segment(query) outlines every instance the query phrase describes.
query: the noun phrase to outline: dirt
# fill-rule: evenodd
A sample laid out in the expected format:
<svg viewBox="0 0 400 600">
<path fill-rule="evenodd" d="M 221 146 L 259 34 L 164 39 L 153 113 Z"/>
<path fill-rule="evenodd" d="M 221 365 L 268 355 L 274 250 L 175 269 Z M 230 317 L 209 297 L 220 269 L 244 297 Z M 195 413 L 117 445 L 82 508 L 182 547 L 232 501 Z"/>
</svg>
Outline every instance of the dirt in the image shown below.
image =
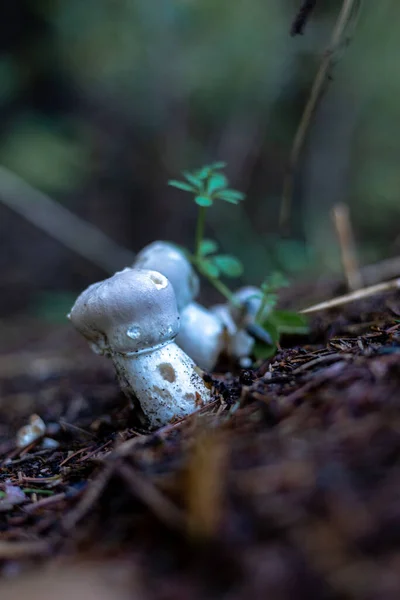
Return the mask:
<svg viewBox="0 0 400 600">
<path fill-rule="evenodd" d="M 222 370 L 207 376 L 214 389 L 214 401 L 192 416 L 149 434 L 141 429 L 119 389 L 110 363 L 92 353 L 69 326 L 50 327 L 32 320 L 4 324 L 0 350 L 0 490 L 6 491 L 10 485 L 26 491 L 24 501 L 18 505 L 0 498 L 0 598 L 35 598 L 85 596 L 98 585 L 98 597 L 120 599 L 127 597 L 159 600 L 212 598 L 243 599 L 394 599 L 400 596 L 400 297 L 388 294 L 315 315 L 308 338 L 286 338 L 277 356 L 250 370 Z M 23 449 L 16 447 L 16 432 L 37 412 L 47 425 L 46 435 L 59 445 L 47 449 L 40 440 Z"/>
</svg>

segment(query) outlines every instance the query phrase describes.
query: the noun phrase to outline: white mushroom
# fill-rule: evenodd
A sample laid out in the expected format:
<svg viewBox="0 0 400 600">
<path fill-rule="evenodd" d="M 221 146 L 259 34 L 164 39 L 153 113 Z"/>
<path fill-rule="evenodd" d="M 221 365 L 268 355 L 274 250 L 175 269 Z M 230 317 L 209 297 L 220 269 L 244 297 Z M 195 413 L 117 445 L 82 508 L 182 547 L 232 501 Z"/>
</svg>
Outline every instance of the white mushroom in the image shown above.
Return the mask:
<svg viewBox="0 0 400 600">
<path fill-rule="evenodd" d="M 218 316 L 202 306 L 196 303 L 191 303 L 187 307 L 181 314 L 181 325 L 180 330 L 176 339 L 176 343 L 203 369 L 209 371 L 213 370 L 225 345 L 225 337 L 226 337 L 224 324 Z"/>
<path fill-rule="evenodd" d="M 132 268 L 142 268 L 155 270 L 167 277 L 174 289 L 181 318 L 180 329 L 175 341 L 201 368 L 209 371 L 213 369 L 224 346 L 224 325 L 216 314 L 193 301 L 199 293 L 199 280 L 191 264 L 182 251 L 169 242 L 156 241 L 142 249 L 137 256 Z"/>
<path fill-rule="evenodd" d="M 190 262 L 181 250 L 169 242 L 156 241 L 143 248 L 138 254 L 131 268 L 147 269 L 154 270 L 163 274 L 169 281 L 174 289 L 178 310 L 180 313 L 197 297 L 200 287 L 199 279 L 194 270 Z"/>
<path fill-rule="evenodd" d="M 195 364 L 173 341 L 179 330 L 179 315 L 173 288 L 166 277 L 155 271 L 139 269 L 125 269 L 110 278 L 91 286 L 78 297 L 69 316 L 77 330 L 99 349 L 113 360 L 123 390 L 133 401 L 137 399 L 151 429 L 163 425 L 174 419 L 190 414 L 203 404 L 210 400 L 210 392 L 197 371 Z"/>
</svg>

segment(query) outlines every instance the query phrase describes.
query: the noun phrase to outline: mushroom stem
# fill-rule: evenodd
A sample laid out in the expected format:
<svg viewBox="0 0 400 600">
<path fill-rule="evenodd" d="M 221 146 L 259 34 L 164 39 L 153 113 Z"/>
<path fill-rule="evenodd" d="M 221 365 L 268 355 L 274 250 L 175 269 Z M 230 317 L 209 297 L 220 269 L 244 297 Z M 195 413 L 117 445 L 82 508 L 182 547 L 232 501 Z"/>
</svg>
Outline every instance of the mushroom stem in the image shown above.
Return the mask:
<svg viewBox="0 0 400 600">
<path fill-rule="evenodd" d="M 135 352 L 129 354 L 113 353 L 112 356 L 121 386 L 125 393 L 129 396 L 135 394 L 144 413 L 147 417 L 151 428 L 156 428 L 164 425 L 173 420 L 190 414 L 210 400 L 210 392 L 197 371 L 195 364 L 173 341 L 158 348 L 153 348 L 149 351 Z"/>
</svg>

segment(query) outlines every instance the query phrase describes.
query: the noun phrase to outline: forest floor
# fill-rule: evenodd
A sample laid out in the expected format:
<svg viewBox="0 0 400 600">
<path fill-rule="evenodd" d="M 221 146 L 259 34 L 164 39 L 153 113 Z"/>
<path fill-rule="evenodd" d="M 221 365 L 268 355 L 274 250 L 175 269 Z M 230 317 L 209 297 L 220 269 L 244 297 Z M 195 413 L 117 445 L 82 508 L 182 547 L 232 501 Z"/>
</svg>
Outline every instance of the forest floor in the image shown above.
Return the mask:
<svg viewBox="0 0 400 600">
<path fill-rule="evenodd" d="M 214 402 L 190 417 L 149 434 L 139 429 L 118 387 L 110 362 L 93 354 L 69 325 L 54 327 L 30 320 L 3 323 L 0 351 L 0 599 L 30 598 L 141 599 L 161 600 L 215 598 L 239 599 L 399 599 L 400 593 L 400 295 L 388 294 L 321 313 L 312 319 L 309 338 L 284 340 L 278 354 L 254 370 L 212 374 Z M 23 448 L 16 447 L 16 433 L 36 412 L 47 425 L 46 436 L 56 441 L 58 447 L 46 447 L 41 439 Z"/>
</svg>

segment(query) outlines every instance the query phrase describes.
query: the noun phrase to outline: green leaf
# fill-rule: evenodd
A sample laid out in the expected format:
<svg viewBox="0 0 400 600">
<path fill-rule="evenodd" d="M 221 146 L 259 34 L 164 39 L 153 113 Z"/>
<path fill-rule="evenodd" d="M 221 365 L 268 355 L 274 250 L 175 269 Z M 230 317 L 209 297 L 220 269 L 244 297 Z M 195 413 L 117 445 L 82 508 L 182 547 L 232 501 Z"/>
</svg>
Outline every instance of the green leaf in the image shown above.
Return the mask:
<svg viewBox="0 0 400 600">
<path fill-rule="evenodd" d="M 208 239 L 203 239 L 200 244 L 200 253 L 202 256 L 206 256 L 215 252 L 218 250 L 218 244 L 214 240 Z"/>
<path fill-rule="evenodd" d="M 253 349 L 253 353 L 256 359 L 259 360 L 267 360 L 267 358 L 271 358 L 276 354 L 277 348 L 276 346 L 266 346 L 265 344 L 261 344 L 261 342 L 256 342 L 254 345 Z"/>
<path fill-rule="evenodd" d="M 222 189 L 225 188 L 228 183 L 228 182 L 227 178 L 223 175 L 218 173 L 217 174 L 213 174 L 210 178 L 207 184 L 207 191 L 210 195 L 217 191 Z"/>
<path fill-rule="evenodd" d="M 199 177 L 197 177 L 193 174 L 187 171 L 183 171 L 184 176 L 189 182 L 191 184 L 197 189 L 201 189 L 203 182 Z"/>
<path fill-rule="evenodd" d="M 207 196 L 196 196 L 195 199 L 195 203 L 200 206 L 203 207 L 208 207 L 212 206 L 213 202 L 213 200 Z"/>
<path fill-rule="evenodd" d="M 279 272 L 273 272 L 266 278 L 261 287 L 262 291 L 266 293 L 277 290 L 283 287 L 289 287 L 289 282 L 286 277 Z"/>
<path fill-rule="evenodd" d="M 227 165 L 227 163 L 222 161 L 219 161 L 212 163 L 210 166 L 212 170 L 217 170 L 225 168 Z"/>
<path fill-rule="evenodd" d="M 276 345 L 272 346 L 268 346 L 263 344 L 259 342 L 256 342 L 253 348 L 253 354 L 257 360 L 265 360 L 272 357 L 276 354 L 277 349 Z"/>
<path fill-rule="evenodd" d="M 214 263 L 207 259 L 203 259 L 199 262 L 198 263 L 198 267 L 201 273 L 205 275 L 214 279 L 216 279 L 219 277 L 220 273 L 219 269 Z"/>
<path fill-rule="evenodd" d="M 234 204 L 238 204 L 241 201 L 245 199 L 245 194 L 236 190 L 230 189 L 224 189 L 215 194 L 215 197 Z"/>
<path fill-rule="evenodd" d="M 206 180 L 210 175 L 212 171 L 212 167 L 210 166 L 205 166 L 200 169 L 194 172 L 195 177 L 199 178 L 202 181 Z"/>
<path fill-rule="evenodd" d="M 241 276 L 243 272 L 243 266 L 241 262 L 235 257 L 230 255 L 217 255 L 212 258 L 213 263 L 217 266 L 223 275 L 234 278 Z"/>
<path fill-rule="evenodd" d="M 185 191 L 196 193 L 197 189 L 192 186 L 184 182 L 176 180 L 168 180 L 168 185 L 179 189 Z"/>
<path fill-rule="evenodd" d="M 278 344 L 280 337 L 280 333 L 278 328 L 272 319 L 266 319 L 262 326 L 263 326 L 263 329 L 269 333 L 274 344 Z"/>
<path fill-rule="evenodd" d="M 295 312 L 289 311 L 279 310 L 275 310 L 270 316 L 268 321 L 272 321 L 277 328 L 281 333 L 298 334 L 307 334 L 309 331 L 308 321 L 305 316 Z"/>
<path fill-rule="evenodd" d="M 273 345 L 266 345 L 259 341 L 256 341 L 253 350 L 254 355 L 258 360 L 262 359 L 266 359 L 272 357 L 276 353 L 280 335 L 277 326 L 272 322 L 266 321 L 263 325 L 263 327 L 269 334 L 273 342 Z"/>
</svg>

